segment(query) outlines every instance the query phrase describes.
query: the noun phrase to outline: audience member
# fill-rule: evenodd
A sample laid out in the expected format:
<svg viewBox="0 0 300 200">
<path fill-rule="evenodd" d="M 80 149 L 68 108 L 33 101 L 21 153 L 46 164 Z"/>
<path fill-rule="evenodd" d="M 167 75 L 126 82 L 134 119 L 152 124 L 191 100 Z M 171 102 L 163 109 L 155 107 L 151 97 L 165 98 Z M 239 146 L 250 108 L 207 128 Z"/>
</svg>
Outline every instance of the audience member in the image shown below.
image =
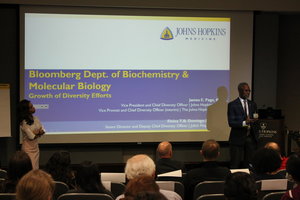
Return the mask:
<svg viewBox="0 0 300 200">
<path fill-rule="evenodd" d="M 54 190 L 55 185 L 53 180 L 49 174 L 41 170 L 32 170 L 22 177 L 17 186 L 16 191 L 16 199 L 19 200 L 51 200 Z"/>
<path fill-rule="evenodd" d="M 173 154 L 172 147 L 171 143 L 164 141 L 159 144 L 157 148 L 157 153 L 160 159 L 156 162 L 156 172 L 157 174 L 161 174 L 177 170 L 181 170 L 184 171 L 184 165 L 182 162 L 178 161 L 172 159 Z"/>
<path fill-rule="evenodd" d="M 101 181 L 99 173 L 98 166 L 90 161 L 84 161 L 77 168 L 75 177 L 76 183 L 75 189 L 68 191 L 74 193 L 102 193 L 107 194 L 114 198 L 113 194 L 110 191 L 106 190 Z"/>
<path fill-rule="evenodd" d="M 52 177 L 55 181 L 60 181 L 66 183 L 71 189 L 74 188 L 75 184 L 75 177 L 73 172 L 71 169 L 71 162 L 70 153 L 66 151 L 57 151 L 59 152 L 55 152 L 50 158 L 46 164 L 46 168 L 45 169 Z"/>
<path fill-rule="evenodd" d="M 281 199 L 282 200 L 292 200 L 292 199 L 296 200 L 300 200 L 300 162 L 300 158 L 297 156 L 292 156 L 288 159 L 287 163 L 287 167 L 286 169 L 288 173 L 292 178 L 295 183 L 296 183 L 296 187 L 293 189 L 286 192 Z"/>
<path fill-rule="evenodd" d="M 15 193 L 16 191 L 16 186 L 20 179 L 28 172 L 32 170 L 32 164 L 30 159 L 28 155 L 23 151 L 16 151 L 13 156 L 10 158 L 7 173 L 8 171 L 8 176 L 6 180 L 2 183 L 0 188 L 0 192 L 11 193 Z"/>
<path fill-rule="evenodd" d="M 185 199 L 192 199 L 193 192 L 196 185 L 201 182 L 204 181 L 208 181 L 225 180 L 226 176 L 231 172 L 228 168 L 219 166 L 218 162 L 216 161 L 219 155 L 220 155 L 220 150 L 219 152 L 220 147 L 218 143 L 214 140 L 208 140 L 203 143 L 202 148 L 200 152 L 203 157 L 203 161 L 201 164 L 200 168 L 193 169 L 190 171 L 188 171 L 184 179 L 185 193 Z"/>
<path fill-rule="evenodd" d="M 125 170 L 126 177 L 129 181 L 132 179 L 143 176 L 151 176 L 154 180 L 155 178 L 155 165 L 153 160 L 148 156 L 144 154 L 138 154 L 128 159 L 126 163 Z M 169 200 L 181 200 L 181 198 L 178 194 L 173 191 L 165 190 L 160 189 L 159 191 Z M 117 196 L 117 200 L 124 198 L 124 195 Z"/>
<path fill-rule="evenodd" d="M 130 180 L 127 184 L 126 187 L 124 194 L 124 200 L 129 200 L 134 199 L 137 195 L 138 193 L 143 192 L 159 192 L 159 187 L 156 183 L 152 176 L 142 176 Z"/>
<path fill-rule="evenodd" d="M 159 192 L 142 192 L 138 193 L 134 199 L 135 200 L 167 200 L 167 199 L 164 195 Z"/>
<path fill-rule="evenodd" d="M 256 200 L 257 198 L 257 194 L 256 183 L 252 176 L 247 173 L 243 172 L 237 172 L 228 175 L 225 181 L 224 188 L 224 194 L 227 200 Z"/>
<path fill-rule="evenodd" d="M 265 147 L 266 148 L 272 149 L 276 151 L 277 151 L 280 156 L 281 160 L 281 165 L 279 169 L 280 170 L 285 170 L 286 168 L 286 163 L 288 159 L 288 157 L 283 156 L 280 148 L 278 144 L 274 142 L 270 142 L 266 144 Z"/>
<path fill-rule="evenodd" d="M 256 181 L 258 180 L 273 179 L 280 179 L 285 178 L 286 174 L 286 170 L 279 170 L 281 163 L 281 159 L 277 151 L 276 151 L 272 149 L 265 148 L 261 148 L 255 152 L 252 163 L 253 165 L 253 175 Z"/>
</svg>

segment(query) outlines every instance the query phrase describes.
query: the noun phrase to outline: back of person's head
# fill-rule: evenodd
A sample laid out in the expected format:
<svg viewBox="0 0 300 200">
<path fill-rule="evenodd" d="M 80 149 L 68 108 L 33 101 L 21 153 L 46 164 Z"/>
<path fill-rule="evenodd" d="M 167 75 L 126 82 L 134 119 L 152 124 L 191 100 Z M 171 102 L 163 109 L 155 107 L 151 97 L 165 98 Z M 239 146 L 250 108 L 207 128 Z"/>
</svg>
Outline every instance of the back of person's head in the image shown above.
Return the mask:
<svg viewBox="0 0 300 200">
<path fill-rule="evenodd" d="M 252 164 L 253 164 L 254 172 L 258 174 L 272 173 L 276 172 L 280 168 L 281 164 L 282 161 L 280 156 L 276 150 L 265 148 L 260 148 L 262 149 L 258 149 L 254 154 Z"/>
<path fill-rule="evenodd" d="M 47 173 L 41 170 L 36 169 L 38 170 L 32 170 L 22 177 L 17 186 L 16 193 L 16 199 L 19 200 L 51 200 L 54 190 L 54 186 L 55 188 L 54 182 L 51 176 Z"/>
<path fill-rule="evenodd" d="M 124 193 L 125 199 L 133 199 L 141 192 L 159 192 L 159 187 L 156 183 L 152 176 L 142 176 L 140 177 L 134 178 L 129 181 L 126 186 L 125 192 Z"/>
<path fill-rule="evenodd" d="M 69 167 L 71 163 L 70 153 L 67 151 L 57 151 L 56 153 L 55 151 L 49 159 L 47 163 L 48 165 L 57 166 Z"/>
<path fill-rule="evenodd" d="M 155 165 L 152 159 L 148 156 L 144 154 L 140 154 L 136 155 L 127 160 L 125 168 L 125 173 L 128 180 L 142 176 L 153 176 L 154 178 L 155 172 Z"/>
<path fill-rule="evenodd" d="M 203 156 L 205 160 L 216 160 L 220 153 L 219 150 L 220 152 L 220 147 L 217 141 L 216 141 L 212 139 L 205 141 L 202 146 L 201 153 Z"/>
<path fill-rule="evenodd" d="M 281 156 L 281 150 L 278 144 L 274 142 L 269 142 L 263 147 L 270 149 L 272 149 L 279 153 Z"/>
<path fill-rule="evenodd" d="M 69 172 L 71 163 L 70 153 L 67 151 L 59 151 L 52 154 L 54 155 L 51 156 L 46 164 L 46 171 L 51 174 L 54 180 L 66 182 L 68 180 L 65 180 Z"/>
<path fill-rule="evenodd" d="M 293 179 L 297 184 L 300 184 L 300 157 L 295 155 L 289 157 L 287 163 L 286 170 L 288 173 Z"/>
<path fill-rule="evenodd" d="M 89 193 L 96 193 L 100 192 L 101 193 L 105 191 L 105 189 L 100 180 L 100 177 L 98 167 L 95 163 L 94 165 L 91 161 L 83 161 L 78 167 L 76 171 L 75 180 L 76 178 L 76 186 L 81 190 L 84 192 Z"/>
<path fill-rule="evenodd" d="M 30 159 L 28 155 L 23 151 L 19 151 L 15 152 L 11 158 L 10 157 L 8 168 L 8 179 L 12 181 L 16 181 L 16 182 L 20 179 L 28 172 L 32 170 L 32 164 Z"/>
<path fill-rule="evenodd" d="M 256 182 L 255 181 L 251 175 L 244 172 L 237 172 L 228 175 L 225 181 L 224 188 L 224 194 L 227 200 L 256 200 L 257 198 Z"/>
<path fill-rule="evenodd" d="M 165 142 L 161 142 L 158 146 L 157 148 L 157 152 L 159 156 L 159 157 L 164 158 L 171 158 L 172 156 L 172 146 L 170 142 L 164 141 Z"/>
<path fill-rule="evenodd" d="M 134 199 L 135 200 L 167 200 L 167 199 L 162 193 L 158 192 L 151 192 L 147 191 L 149 192 L 141 192 L 136 195 Z"/>
</svg>

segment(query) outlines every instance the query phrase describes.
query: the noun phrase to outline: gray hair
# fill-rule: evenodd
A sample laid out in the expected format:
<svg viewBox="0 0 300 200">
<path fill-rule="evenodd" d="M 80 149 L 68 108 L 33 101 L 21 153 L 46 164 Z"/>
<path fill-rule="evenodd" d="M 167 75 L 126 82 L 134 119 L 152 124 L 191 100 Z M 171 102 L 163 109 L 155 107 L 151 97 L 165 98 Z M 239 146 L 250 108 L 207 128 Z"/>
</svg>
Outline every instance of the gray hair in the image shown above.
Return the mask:
<svg viewBox="0 0 300 200">
<path fill-rule="evenodd" d="M 140 154 L 136 155 L 127 160 L 125 168 L 125 172 L 127 179 L 132 180 L 130 179 L 136 178 L 142 176 L 148 175 L 149 176 L 153 176 L 155 173 L 155 165 L 153 160 L 148 156 L 144 154 Z"/>
</svg>

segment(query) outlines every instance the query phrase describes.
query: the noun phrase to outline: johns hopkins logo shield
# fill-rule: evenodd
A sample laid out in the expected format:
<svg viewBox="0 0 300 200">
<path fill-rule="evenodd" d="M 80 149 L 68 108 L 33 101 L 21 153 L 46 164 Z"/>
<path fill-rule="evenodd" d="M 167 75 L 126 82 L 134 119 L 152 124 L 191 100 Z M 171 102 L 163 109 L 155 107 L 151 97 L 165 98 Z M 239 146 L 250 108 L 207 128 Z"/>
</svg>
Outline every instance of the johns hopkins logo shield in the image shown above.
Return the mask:
<svg viewBox="0 0 300 200">
<path fill-rule="evenodd" d="M 161 34 L 160 39 L 165 40 L 172 40 L 173 39 L 173 35 L 171 30 L 167 27 L 166 27 Z"/>
<path fill-rule="evenodd" d="M 261 122 L 260 125 L 261 129 L 264 130 L 267 128 L 267 123 L 265 122 Z"/>
</svg>

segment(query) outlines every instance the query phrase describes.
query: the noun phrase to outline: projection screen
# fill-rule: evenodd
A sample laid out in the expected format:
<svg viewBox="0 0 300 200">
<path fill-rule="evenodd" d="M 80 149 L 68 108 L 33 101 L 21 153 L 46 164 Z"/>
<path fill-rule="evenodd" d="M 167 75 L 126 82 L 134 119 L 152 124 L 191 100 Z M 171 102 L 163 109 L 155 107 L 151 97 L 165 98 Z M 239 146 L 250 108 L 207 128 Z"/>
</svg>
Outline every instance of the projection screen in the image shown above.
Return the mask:
<svg viewBox="0 0 300 200">
<path fill-rule="evenodd" d="M 30 100 L 35 106 L 37 115 L 45 127 L 47 134 L 41 139 L 40 143 L 98 143 L 139 142 L 155 142 L 164 140 L 182 142 L 201 141 L 211 138 L 221 141 L 227 141 L 229 132 L 226 115 L 228 101 L 237 97 L 237 83 L 246 81 L 251 85 L 252 67 L 252 12 L 207 12 L 176 10 L 134 9 L 81 8 L 41 7 L 22 7 L 20 15 L 21 21 L 20 34 L 21 48 L 20 57 L 21 97 Z"/>
</svg>

